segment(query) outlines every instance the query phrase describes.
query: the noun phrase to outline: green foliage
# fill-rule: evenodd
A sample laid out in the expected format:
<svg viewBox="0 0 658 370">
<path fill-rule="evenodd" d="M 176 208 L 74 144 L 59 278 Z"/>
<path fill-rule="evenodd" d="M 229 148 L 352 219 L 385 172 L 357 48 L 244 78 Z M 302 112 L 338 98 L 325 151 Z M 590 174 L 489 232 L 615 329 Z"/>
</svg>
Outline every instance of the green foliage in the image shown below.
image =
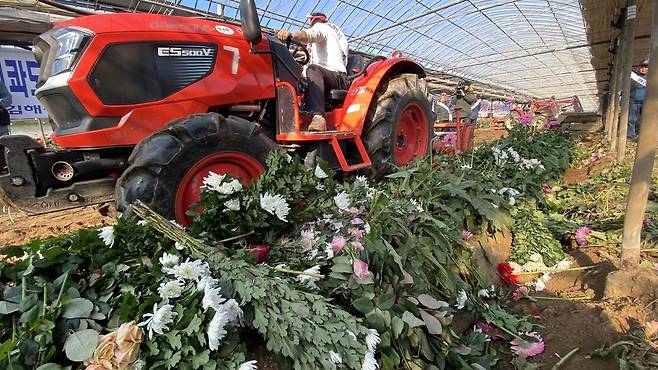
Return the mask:
<svg viewBox="0 0 658 370">
<path fill-rule="evenodd" d="M 538 210 L 534 202 L 528 202 L 517 207 L 513 213 L 514 220 L 514 224 L 512 228 L 513 239 L 511 260 L 521 264 L 528 262 L 533 255 L 541 255 L 546 266 L 553 266 L 566 257 L 566 254 L 562 251 L 562 247 L 559 241 L 555 239 L 548 228 L 544 214 Z"/>
</svg>

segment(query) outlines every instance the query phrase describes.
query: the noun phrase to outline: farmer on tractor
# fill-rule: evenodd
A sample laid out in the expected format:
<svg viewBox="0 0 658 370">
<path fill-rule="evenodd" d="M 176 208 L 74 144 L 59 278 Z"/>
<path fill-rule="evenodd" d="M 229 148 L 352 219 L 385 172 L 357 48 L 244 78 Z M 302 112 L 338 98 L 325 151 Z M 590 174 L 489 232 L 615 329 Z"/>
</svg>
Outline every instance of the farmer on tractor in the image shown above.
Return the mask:
<svg viewBox="0 0 658 370">
<path fill-rule="evenodd" d="M 309 63 L 304 70 L 308 85 L 305 92 L 305 110 L 313 116 L 308 131 L 326 131 L 326 120 L 324 116 L 326 108 L 325 103 L 325 92 L 334 89 L 345 90 L 348 84 L 346 67 L 349 50 L 347 39 L 341 30 L 336 25 L 329 23 L 327 17 L 322 13 L 312 13 L 307 16 L 312 27 L 296 32 L 292 32 L 282 29 L 277 32 L 277 38 L 283 42 L 295 41 L 307 44 L 310 56 Z"/>
</svg>

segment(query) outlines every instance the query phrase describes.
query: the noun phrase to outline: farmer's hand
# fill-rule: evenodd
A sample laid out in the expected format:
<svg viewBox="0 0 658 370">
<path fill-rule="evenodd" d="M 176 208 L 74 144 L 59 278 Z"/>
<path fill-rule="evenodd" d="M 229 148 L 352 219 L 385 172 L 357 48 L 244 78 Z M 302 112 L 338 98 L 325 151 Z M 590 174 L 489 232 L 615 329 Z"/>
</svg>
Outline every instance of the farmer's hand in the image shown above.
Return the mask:
<svg viewBox="0 0 658 370">
<path fill-rule="evenodd" d="M 279 40 L 283 42 L 287 42 L 291 37 L 292 39 L 292 33 L 286 30 L 285 30 L 282 29 L 277 31 L 276 36 Z"/>
</svg>

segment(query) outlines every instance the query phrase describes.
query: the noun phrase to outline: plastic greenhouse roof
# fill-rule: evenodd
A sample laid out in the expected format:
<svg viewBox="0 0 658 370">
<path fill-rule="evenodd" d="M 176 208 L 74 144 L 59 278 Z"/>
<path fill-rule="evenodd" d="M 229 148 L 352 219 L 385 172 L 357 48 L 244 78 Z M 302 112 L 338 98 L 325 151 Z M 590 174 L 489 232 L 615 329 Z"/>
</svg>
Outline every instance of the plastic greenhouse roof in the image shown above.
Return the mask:
<svg viewBox="0 0 658 370">
<path fill-rule="evenodd" d="M 504 88 L 524 95 L 540 97 L 578 95 L 585 110 L 595 110 L 598 104 L 596 78 L 591 64 L 585 25 L 579 2 L 575 0 L 413 0 L 400 1 L 380 0 L 332 0 L 328 1 L 310 0 L 256 0 L 263 26 L 274 28 L 298 29 L 304 25 L 306 14 L 315 11 L 325 12 L 332 23 L 338 24 L 349 38 L 351 49 L 374 55 L 390 55 L 394 49 L 418 60 L 428 69 Z M 224 6 L 224 15 L 233 18 L 239 17 L 236 11 L 239 1 L 217 1 Z M 208 1 L 184 0 L 182 5 L 202 8 Z"/>
<path fill-rule="evenodd" d="M 585 110 L 595 110 L 598 105 L 596 78 L 592 63 L 581 7 L 577 0 L 325 0 L 256 0 L 262 26 L 272 29 L 282 28 L 296 30 L 306 25 L 306 14 L 316 11 L 323 12 L 349 37 L 351 50 L 368 54 L 389 56 L 395 49 L 418 60 L 438 83 L 431 85 L 444 90 L 455 83 L 455 77 L 468 79 L 493 87 L 504 96 L 517 97 L 562 97 L 578 95 Z M 107 0 L 58 0 L 58 2 L 102 10 L 114 11 L 118 10 L 159 12 L 167 14 L 183 14 L 181 8 L 198 10 L 199 15 L 239 19 L 239 0 L 133 0 L 129 1 Z"/>
</svg>

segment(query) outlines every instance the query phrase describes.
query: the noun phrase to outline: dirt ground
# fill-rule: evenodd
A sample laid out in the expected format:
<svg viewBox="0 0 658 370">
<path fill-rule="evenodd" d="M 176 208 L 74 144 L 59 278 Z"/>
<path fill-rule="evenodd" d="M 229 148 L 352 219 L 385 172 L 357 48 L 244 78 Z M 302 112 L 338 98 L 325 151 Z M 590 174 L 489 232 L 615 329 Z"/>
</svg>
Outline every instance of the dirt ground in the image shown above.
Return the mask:
<svg viewBox="0 0 658 370">
<path fill-rule="evenodd" d="M 9 207 L 0 200 L 0 246 L 15 245 L 25 244 L 36 238 L 40 238 L 71 233 L 84 228 L 89 228 L 103 225 L 113 223 L 112 218 L 103 215 L 93 206 L 51 213 L 46 215 L 28 216 L 17 210 Z"/>
</svg>

